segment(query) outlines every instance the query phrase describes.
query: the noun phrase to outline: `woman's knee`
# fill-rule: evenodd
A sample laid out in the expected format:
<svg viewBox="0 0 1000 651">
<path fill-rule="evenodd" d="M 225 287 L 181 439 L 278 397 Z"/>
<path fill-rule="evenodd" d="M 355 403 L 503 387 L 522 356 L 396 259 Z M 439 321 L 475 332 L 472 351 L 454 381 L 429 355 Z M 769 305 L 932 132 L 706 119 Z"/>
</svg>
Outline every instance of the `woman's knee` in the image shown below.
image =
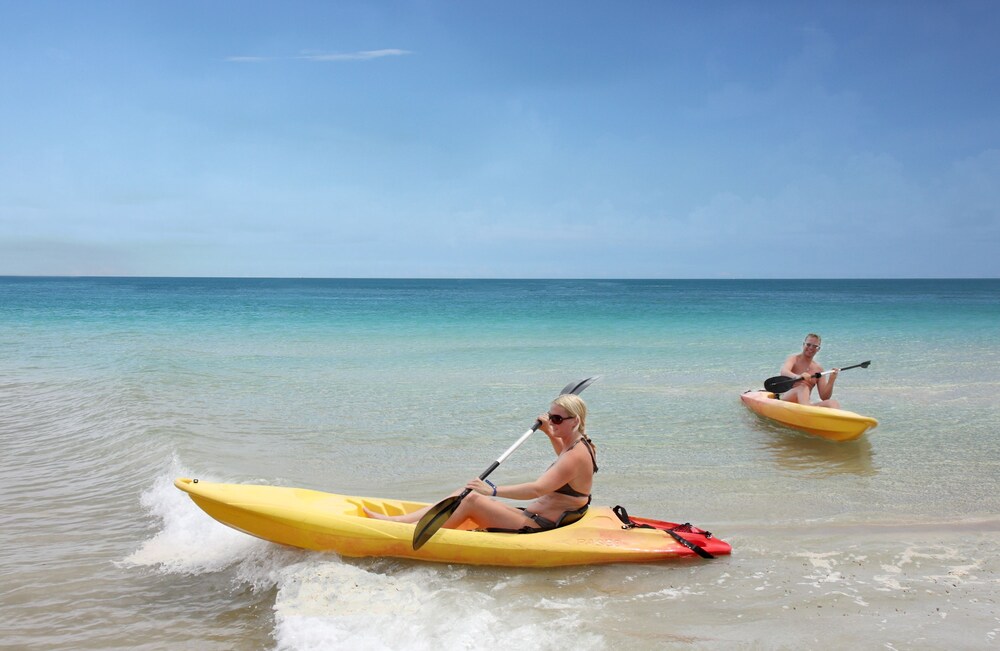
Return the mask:
<svg viewBox="0 0 1000 651">
<path fill-rule="evenodd" d="M 466 508 L 473 511 L 482 509 L 485 500 L 489 500 L 489 498 L 477 492 L 472 492 L 462 501 L 466 504 Z"/>
</svg>

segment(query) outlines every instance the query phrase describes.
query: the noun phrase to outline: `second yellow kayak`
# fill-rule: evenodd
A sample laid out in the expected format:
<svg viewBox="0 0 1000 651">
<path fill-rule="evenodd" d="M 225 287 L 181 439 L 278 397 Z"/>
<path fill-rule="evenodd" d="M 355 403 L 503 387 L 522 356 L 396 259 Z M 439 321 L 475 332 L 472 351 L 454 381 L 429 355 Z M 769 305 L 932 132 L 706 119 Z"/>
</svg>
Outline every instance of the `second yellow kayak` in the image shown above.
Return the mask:
<svg viewBox="0 0 1000 651">
<path fill-rule="evenodd" d="M 849 411 L 781 401 L 777 398 L 776 394 L 764 391 L 749 391 L 741 395 L 742 402 L 755 413 L 783 425 L 811 434 L 835 441 L 848 441 L 858 438 L 879 424 L 876 419 Z"/>
</svg>

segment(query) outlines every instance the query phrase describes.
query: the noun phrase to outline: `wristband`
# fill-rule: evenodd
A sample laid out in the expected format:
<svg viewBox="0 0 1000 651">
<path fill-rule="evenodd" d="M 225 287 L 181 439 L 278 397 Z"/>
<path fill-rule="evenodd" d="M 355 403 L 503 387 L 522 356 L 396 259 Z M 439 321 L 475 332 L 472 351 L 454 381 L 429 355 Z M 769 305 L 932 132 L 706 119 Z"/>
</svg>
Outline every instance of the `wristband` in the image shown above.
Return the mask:
<svg viewBox="0 0 1000 651">
<path fill-rule="evenodd" d="M 497 493 L 497 486 L 487 479 L 483 481 L 489 486 L 492 488 L 492 496 L 496 497 Z"/>
</svg>

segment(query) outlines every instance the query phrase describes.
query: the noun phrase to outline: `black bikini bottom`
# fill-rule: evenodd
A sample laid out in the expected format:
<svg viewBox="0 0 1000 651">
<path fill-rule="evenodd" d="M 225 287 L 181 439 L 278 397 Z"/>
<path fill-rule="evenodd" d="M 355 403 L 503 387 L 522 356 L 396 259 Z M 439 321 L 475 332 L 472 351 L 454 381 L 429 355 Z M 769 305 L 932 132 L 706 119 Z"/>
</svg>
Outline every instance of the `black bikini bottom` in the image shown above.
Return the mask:
<svg viewBox="0 0 1000 651">
<path fill-rule="evenodd" d="M 558 520 L 554 522 L 544 517 L 529 511 L 522 507 L 518 507 L 523 513 L 528 518 L 538 525 L 537 527 L 525 526 L 519 529 L 490 528 L 486 528 L 485 531 L 503 533 L 535 533 L 554 529 L 574 523 L 581 519 L 589 508 L 590 499 L 588 503 L 579 509 L 566 511 L 559 516 Z"/>
<path fill-rule="evenodd" d="M 558 524 L 544 517 L 524 509 L 523 510 L 524 515 L 535 522 L 538 526 L 540 530 L 549 530 L 557 528 Z M 566 512 L 560 517 L 560 520 L 564 519 Z"/>
</svg>

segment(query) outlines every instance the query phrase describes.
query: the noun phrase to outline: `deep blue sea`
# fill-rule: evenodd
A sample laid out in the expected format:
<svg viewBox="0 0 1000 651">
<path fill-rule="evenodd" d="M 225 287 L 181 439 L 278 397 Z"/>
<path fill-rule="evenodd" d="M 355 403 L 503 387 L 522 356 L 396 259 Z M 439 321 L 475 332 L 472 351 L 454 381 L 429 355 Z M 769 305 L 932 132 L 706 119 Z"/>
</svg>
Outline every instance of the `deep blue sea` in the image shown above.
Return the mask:
<svg viewBox="0 0 1000 651">
<path fill-rule="evenodd" d="M 528 644 L 540 649 L 563 648 L 569 635 L 580 649 L 838 648 L 981 649 L 1000 643 L 1000 481 L 1000 280 L 492 280 L 59 278 L 0 277 L 0 644 L 19 649 L 466 649 Z M 517 438 L 568 381 L 597 374 L 603 378 L 586 390 L 589 432 L 599 447 L 594 503 L 626 506 L 631 514 L 700 525 L 733 544 L 733 556 L 708 562 L 528 570 L 435 565 L 388 559 L 349 559 L 280 548 L 217 525 L 171 484 L 174 477 L 298 486 L 346 494 L 436 501 L 485 468 Z M 810 331 L 824 337 L 818 361 L 829 369 L 871 360 L 871 367 L 842 372 L 835 395 L 846 409 L 876 417 L 880 426 L 857 441 L 835 444 L 762 421 L 741 406 L 740 393 L 761 387 Z M 551 447 L 531 438 L 493 474 L 503 484 L 530 480 L 551 462 Z"/>
</svg>

